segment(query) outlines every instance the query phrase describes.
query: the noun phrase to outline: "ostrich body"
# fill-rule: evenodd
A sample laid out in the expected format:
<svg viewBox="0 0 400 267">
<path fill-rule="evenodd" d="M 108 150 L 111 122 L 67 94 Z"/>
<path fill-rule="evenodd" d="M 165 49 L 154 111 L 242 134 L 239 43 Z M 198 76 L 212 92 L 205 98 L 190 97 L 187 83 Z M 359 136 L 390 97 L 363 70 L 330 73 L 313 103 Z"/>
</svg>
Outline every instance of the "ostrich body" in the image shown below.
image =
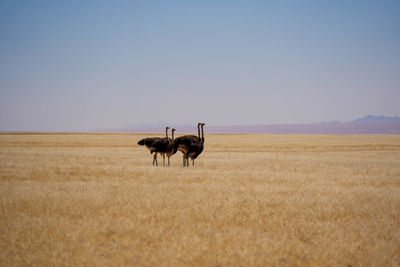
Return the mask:
<svg viewBox="0 0 400 267">
<path fill-rule="evenodd" d="M 146 148 L 150 150 L 150 154 L 153 154 L 153 150 L 152 152 L 151 147 L 157 140 L 162 139 L 159 137 L 149 137 L 151 138 L 147 138 L 141 139 L 138 143 L 138 145 L 146 146 Z M 156 163 L 157 159 L 157 153 L 155 153 L 153 157 L 153 166 Z"/>
<path fill-rule="evenodd" d="M 186 155 L 186 159 L 187 167 L 189 164 L 189 157 L 192 161 L 192 166 L 194 166 L 194 160 L 201 154 L 204 149 L 204 131 L 203 126 L 204 128 L 205 123 L 201 123 L 200 126 L 201 126 L 201 130 L 202 136 L 200 140 L 200 142 L 192 144 L 193 145 L 189 147 L 189 150 L 187 154 Z"/>
<path fill-rule="evenodd" d="M 179 137 L 175 139 L 174 146 L 175 148 L 183 153 L 183 167 L 184 165 L 185 167 L 187 158 L 186 155 L 189 150 L 189 147 L 196 143 L 200 141 L 200 124 L 199 122 L 197 126 L 198 130 L 198 137 L 193 135 L 187 135 Z"/>
<path fill-rule="evenodd" d="M 146 148 L 148 148 L 150 150 L 153 143 L 158 139 L 160 139 L 160 137 L 151 137 L 149 138 L 144 138 L 139 141 L 138 140 L 138 145 L 146 146 Z"/>
<path fill-rule="evenodd" d="M 192 165 L 194 165 L 194 160 L 202 151 L 204 147 L 204 135 L 202 138 L 200 135 L 200 126 L 205 125 L 201 123 L 198 123 L 197 128 L 198 126 L 198 136 L 191 135 L 187 135 L 179 137 L 175 139 L 174 146 L 175 148 L 183 153 L 183 166 L 189 166 L 189 162 L 188 158 L 190 157 L 192 160 Z"/>
<path fill-rule="evenodd" d="M 153 148 L 153 145 L 158 142 L 162 139 L 166 139 L 165 138 L 157 137 L 152 137 L 148 138 L 144 138 L 139 141 L 138 140 L 138 145 L 146 146 L 146 148 L 150 150 L 150 154 L 153 154 L 154 151 L 153 161 L 153 165 L 157 165 L 158 167 L 157 157 L 157 153 L 161 153 L 157 151 Z M 169 127 L 166 127 L 166 137 L 168 138 L 168 132 Z"/>
<path fill-rule="evenodd" d="M 177 148 L 174 145 L 175 140 L 174 139 L 174 133 L 175 129 L 172 129 L 172 137 L 171 144 L 169 148 L 169 151 L 165 153 L 167 155 L 168 159 L 168 166 L 170 166 L 170 157 L 173 155 L 177 152 Z"/>
<path fill-rule="evenodd" d="M 161 138 L 155 141 L 151 146 L 150 150 L 151 152 L 155 152 L 155 154 L 160 153 L 163 157 L 163 165 L 165 165 L 165 155 L 167 155 L 168 159 L 168 167 L 170 164 L 170 156 L 172 156 L 173 148 L 173 139 L 169 138 L 168 137 L 168 131 L 169 127 L 166 127 L 166 136 L 165 138 Z M 157 166 L 158 166 L 157 157 L 155 161 Z M 175 129 L 173 129 L 172 133 L 174 133 Z"/>
</svg>

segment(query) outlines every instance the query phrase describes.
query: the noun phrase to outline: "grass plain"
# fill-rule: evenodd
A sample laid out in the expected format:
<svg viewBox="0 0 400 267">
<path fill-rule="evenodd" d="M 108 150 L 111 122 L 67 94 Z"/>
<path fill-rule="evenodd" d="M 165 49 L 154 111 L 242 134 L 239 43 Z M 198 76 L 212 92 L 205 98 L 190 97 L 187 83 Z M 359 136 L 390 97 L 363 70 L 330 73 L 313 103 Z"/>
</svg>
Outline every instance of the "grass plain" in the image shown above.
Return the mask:
<svg viewBox="0 0 400 267">
<path fill-rule="evenodd" d="M 143 133 L 66 133 L 62 134 L 42 133 L 28 133 L 22 134 L 0 133 L 0 266 L 123 266 L 127 265 L 148 266 L 400 266 L 400 135 L 325 135 L 207 134 L 204 153 L 197 159 L 194 167 L 183 168 L 181 152 L 172 157 L 170 167 L 152 166 L 152 157 L 145 148 L 137 145 L 138 139 L 155 135 Z"/>
</svg>

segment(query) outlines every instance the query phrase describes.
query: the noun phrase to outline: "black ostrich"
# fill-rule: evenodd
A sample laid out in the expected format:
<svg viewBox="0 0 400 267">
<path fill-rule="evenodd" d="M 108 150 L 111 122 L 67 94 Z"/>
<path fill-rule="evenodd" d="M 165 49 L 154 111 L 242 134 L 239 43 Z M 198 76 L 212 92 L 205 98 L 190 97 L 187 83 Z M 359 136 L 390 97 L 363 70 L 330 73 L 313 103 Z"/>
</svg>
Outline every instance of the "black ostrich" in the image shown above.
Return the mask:
<svg viewBox="0 0 400 267">
<path fill-rule="evenodd" d="M 174 144 L 175 149 L 180 150 L 183 154 L 183 166 L 189 166 L 189 162 L 188 158 L 191 157 L 192 161 L 192 165 L 194 165 L 194 159 L 201 153 L 204 148 L 204 134 L 202 138 L 200 135 L 200 126 L 206 125 L 203 123 L 198 123 L 197 127 L 198 129 L 198 136 L 191 135 L 187 135 L 176 138 Z"/>
<path fill-rule="evenodd" d="M 175 129 L 173 127 L 172 132 L 172 137 L 171 144 L 168 151 L 164 154 L 166 154 L 168 158 L 168 166 L 170 166 L 170 157 L 176 153 L 177 152 L 177 148 L 174 145 L 174 133 Z"/>
<path fill-rule="evenodd" d="M 189 150 L 186 155 L 187 158 L 186 159 L 187 167 L 189 164 L 189 157 L 192 161 L 192 166 L 194 166 L 194 160 L 201 154 L 204 149 L 204 131 L 203 126 L 204 128 L 205 123 L 201 123 L 200 126 L 201 126 L 201 130 L 202 136 L 200 142 L 196 143 L 189 147 Z"/>
<path fill-rule="evenodd" d="M 150 137 L 148 138 L 144 138 L 139 141 L 138 140 L 138 145 L 146 146 L 147 149 L 149 149 L 151 154 L 153 154 L 154 151 L 152 149 L 153 144 L 160 139 L 163 139 L 160 137 Z M 157 164 L 157 152 L 155 152 L 153 158 L 153 165 Z M 167 136 L 167 131 L 169 128 L 170 127 L 166 127 L 166 134 Z"/>
<path fill-rule="evenodd" d="M 200 127 L 201 123 L 198 123 L 197 127 L 198 129 L 198 137 L 193 135 L 187 135 L 176 138 L 174 144 L 174 148 L 182 152 L 183 154 L 183 166 L 186 166 L 186 154 L 188 151 L 188 150 L 192 143 L 196 143 L 200 141 Z"/>
<path fill-rule="evenodd" d="M 156 153 L 160 153 L 163 157 L 163 165 L 165 165 L 165 155 L 167 155 L 168 159 L 168 167 L 170 164 L 170 158 L 174 153 L 173 143 L 173 139 L 169 138 L 168 137 L 168 131 L 169 127 L 166 127 L 166 136 L 165 138 L 161 138 L 155 141 L 151 146 L 150 151 Z M 175 128 L 174 130 L 173 128 L 172 133 L 174 135 Z M 156 158 L 156 164 L 158 167 L 158 163 Z"/>
</svg>

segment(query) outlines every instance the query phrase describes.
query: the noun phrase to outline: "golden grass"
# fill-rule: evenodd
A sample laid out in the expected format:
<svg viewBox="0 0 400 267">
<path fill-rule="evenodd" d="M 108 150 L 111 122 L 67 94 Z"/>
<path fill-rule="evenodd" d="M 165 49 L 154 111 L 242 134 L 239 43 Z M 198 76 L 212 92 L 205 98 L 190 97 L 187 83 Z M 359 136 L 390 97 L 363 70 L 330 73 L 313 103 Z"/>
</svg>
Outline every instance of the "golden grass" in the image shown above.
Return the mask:
<svg viewBox="0 0 400 267">
<path fill-rule="evenodd" d="M 0 139 L 0 266 L 77 266 L 120 266 L 129 265 L 152 266 L 347 266 L 400 266 L 400 135 L 322 135 L 206 134 L 205 149 L 193 168 L 182 168 L 182 157 L 179 151 L 171 160 L 171 167 L 152 167 L 152 158 L 147 149 L 136 145 L 137 141 L 150 134 L 2 134 Z"/>
</svg>

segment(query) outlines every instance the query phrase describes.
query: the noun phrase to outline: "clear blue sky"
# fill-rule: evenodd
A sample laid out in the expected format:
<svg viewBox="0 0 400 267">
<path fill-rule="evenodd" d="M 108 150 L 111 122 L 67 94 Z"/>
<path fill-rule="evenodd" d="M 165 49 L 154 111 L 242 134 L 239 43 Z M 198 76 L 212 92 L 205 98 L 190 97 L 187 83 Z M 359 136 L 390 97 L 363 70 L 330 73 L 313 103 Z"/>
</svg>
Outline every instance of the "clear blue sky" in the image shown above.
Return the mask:
<svg viewBox="0 0 400 267">
<path fill-rule="evenodd" d="M 302 123 L 336 120 L 347 121 L 369 114 L 395 116 L 400 114 L 400 1 L 157 1 L 22 1 L 0 0 L 0 130 L 85 130 L 122 127 L 136 123 L 165 121 L 178 124 L 204 121 L 210 125 L 249 124 Z"/>
</svg>

